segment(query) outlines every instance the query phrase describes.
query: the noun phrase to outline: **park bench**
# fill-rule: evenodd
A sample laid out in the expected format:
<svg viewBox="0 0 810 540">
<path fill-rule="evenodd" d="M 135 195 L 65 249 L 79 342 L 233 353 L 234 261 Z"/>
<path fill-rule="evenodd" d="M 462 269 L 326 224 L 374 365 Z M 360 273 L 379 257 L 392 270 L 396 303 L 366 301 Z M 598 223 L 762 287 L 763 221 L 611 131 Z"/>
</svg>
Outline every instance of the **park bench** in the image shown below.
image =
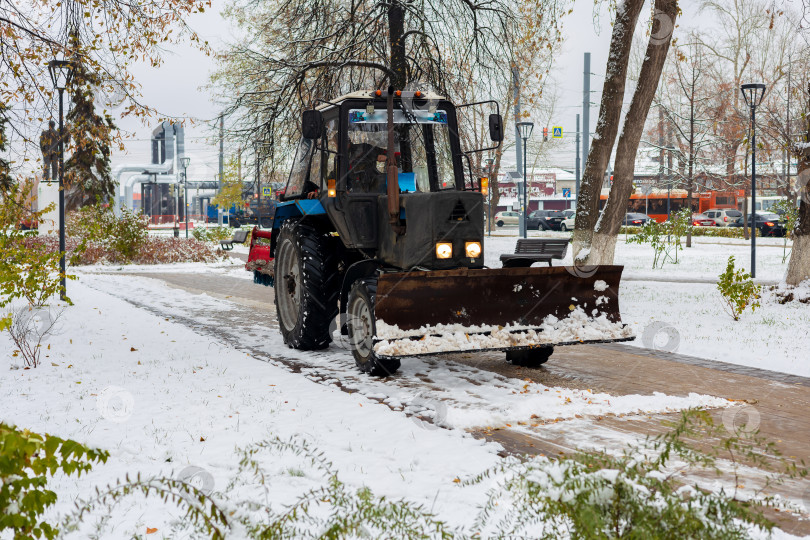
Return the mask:
<svg viewBox="0 0 810 540">
<path fill-rule="evenodd" d="M 502 254 L 500 257 L 503 267 L 507 268 L 524 267 L 529 267 L 536 262 L 546 262 L 551 266 L 552 259 L 563 259 L 566 255 L 569 239 L 531 238 L 533 239 L 518 239 L 514 254 Z"/>
<path fill-rule="evenodd" d="M 233 249 L 235 243 L 244 243 L 247 239 L 249 232 L 248 230 L 241 230 L 235 230 L 232 238 L 220 241 L 221 248 L 227 251 Z"/>
</svg>

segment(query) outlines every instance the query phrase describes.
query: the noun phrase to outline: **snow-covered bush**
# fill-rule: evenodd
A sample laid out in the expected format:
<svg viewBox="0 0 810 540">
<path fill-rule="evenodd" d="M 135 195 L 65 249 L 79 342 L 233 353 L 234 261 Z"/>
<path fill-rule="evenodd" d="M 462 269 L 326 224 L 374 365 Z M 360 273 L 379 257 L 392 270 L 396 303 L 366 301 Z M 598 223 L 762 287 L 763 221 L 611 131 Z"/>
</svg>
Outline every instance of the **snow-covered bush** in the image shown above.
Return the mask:
<svg viewBox="0 0 810 540">
<path fill-rule="evenodd" d="M 12 533 L 14 539 L 44 538 L 51 539 L 56 537 L 59 531 L 55 525 L 44 521 L 42 514 L 57 501 L 57 494 L 47 488 L 48 478 L 60 472 L 68 476 L 90 471 L 94 463 L 105 463 L 109 455 L 107 451 L 91 449 L 71 440 L 66 440 L 48 435 L 41 435 L 0 423 L 0 536 L 6 537 L 5 532 Z"/>
<path fill-rule="evenodd" d="M 730 255 L 726 269 L 719 277 L 717 286 L 722 298 L 724 307 L 736 322 L 748 307 L 753 312 L 755 308 L 760 307 L 759 299 L 761 294 L 762 287 L 754 283 L 750 274 L 741 269 L 735 269 L 735 257 Z"/>
<path fill-rule="evenodd" d="M 201 227 L 197 227 L 192 230 L 192 236 L 199 241 L 219 243 L 222 240 L 230 239 L 232 237 L 233 231 L 239 229 L 231 229 L 230 227 L 218 226 L 210 228 Z"/>
<path fill-rule="evenodd" d="M 374 495 L 367 487 L 353 488 L 340 481 L 332 465 L 302 440 L 285 441 L 273 439 L 254 444 L 244 449 L 238 472 L 222 492 L 205 493 L 190 483 L 176 478 L 158 477 L 150 478 L 134 477 L 98 490 L 94 496 L 77 501 L 76 510 L 64 520 L 64 528 L 69 531 L 76 530 L 93 515 L 108 515 L 113 507 L 124 503 L 134 495 L 157 497 L 176 506 L 184 517 L 175 521 L 173 532 L 179 537 L 222 539 L 232 536 L 260 539 L 319 538 L 454 538 L 446 526 L 422 507 L 402 500 L 391 500 Z M 279 454 L 296 455 L 307 463 L 306 475 L 294 469 L 293 476 L 319 477 L 321 484 L 305 492 L 290 504 L 279 508 L 268 501 L 264 493 L 269 487 L 268 463 L 262 458 L 278 458 Z"/>
<path fill-rule="evenodd" d="M 207 492 L 179 478 L 128 478 L 76 503 L 76 510 L 63 521 L 65 530 L 74 531 L 94 515 L 109 515 L 112 507 L 125 504 L 132 495 L 160 498 L 175 505 L 179 513 L 171 525 L 174 536 L 219 539 L 233 537 L 263 539 L 308 538 L 573 538 L 660 538 L 747 539 L 754 527 L 769 532 L 775 525 L 763 516 L 764 509 L 798 510 L 778 498 L 761 495 L 787 480 L 806 477 L 808 471 L 783 458 L 773 444 L 745 426 L 725 428 L 725 421 L 716 425 L 707 411 L 693 409 L 684 411 L 668 432 L 626 449 L 620 457 L 602 452 L 580 452 L 554 460 L 539 456 L 525 461 L 513 457 L 476 477 L 456 483 L 461 488 L 487 482 L 494 486 L 474 521 L 461 529 L 452 529 L 420 505 L 374 495 L 368 488 L 344 485 L 326 457 L 300 438 L 284 441 L 277 438 L 250 445 L 243 450 L 237 473 L 221 491 Z M 709 477 L 718 471 L 717 458 L 730 461 L 734 478 L 738 467 L 750 465 L 765 471 L 762 486 L 752 494 L 738 494 L 736 478 L 728 491 L 687 484 L 683 472 L 693 473 L 698 482 L 714 485 Z M 270 496 L 276 474 L 295 476 L 301 494 L 286 497 L 282 504 Z M 291 459 L 300 459 L 300 467 L 290 468 Z"/>
<path fill-rule="evenodd" d="M 755 496 L 745 499 L 736 489 L 715 491 L 686 483 L 681 473 L 688 470 L 697 476 L 716 473 L 716 458 L 728 457 L 735 465 L 744 460 L 771 471 L 765 482 L 768 488 L 789 478 L 804 477 L 808 471 L 799 469 L 786 460 L 779 460 L 776 470 L 763 457 L 779 455 L 774 447 L 755 433 L 728 433 L 722 425 L 715 425 L 710 415 L 702 410 L 683 411 L 680 420 L 671 431 L 637 446 L 630 446 L 620 457 L 601 452 L 581 452 L 555 460 L 539 457 L 524 461 L 513 458 L 465 483 L 472 484 L 495 480 L 496 485 L 489 493 L 488 501 L 472 527 L 484 536 L 503 538 L 540 538 L 555 539 L 563 536 L 574 539 L 611 538 L 657 538 L 748 539 L 753 525 L 769 532 L 775 525 L 764 517 L 763 510 L 769 507 L 786 508 L 776 498 Z M 720 440 L 709 452 L 693 449 L 685 440 L 705 440 L 715 436 Z"/>
</svg>

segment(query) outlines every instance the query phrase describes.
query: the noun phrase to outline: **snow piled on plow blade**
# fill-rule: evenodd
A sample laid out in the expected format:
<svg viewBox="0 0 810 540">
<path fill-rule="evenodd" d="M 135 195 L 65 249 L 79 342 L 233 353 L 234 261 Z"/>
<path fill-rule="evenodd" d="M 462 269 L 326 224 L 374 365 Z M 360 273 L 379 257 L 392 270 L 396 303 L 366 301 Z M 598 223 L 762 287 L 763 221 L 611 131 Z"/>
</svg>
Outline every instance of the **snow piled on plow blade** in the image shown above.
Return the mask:
<svg viewBox="0 0 810 540">
<path fill-rule="evenodd" d="M 463 352 L 489 350 L 501 350 L 592 342 L 619 341 L 634 338 L 631 327 L 618 323 L 612 322 L 603 314 L 597 317 L 590 317 L 578 306 L 568 317 L 560 319 L 550 314 L 539 328 L 523 328 L 518 324 L 489 328 L 483 327 L 465 328 L 461 325 L 441 325 L 437 327 L 423 327 L 419 329 L 422 335 L 421 339 L 414 339 L 416 331 L 401 332 L 397 326 L 388 326 L 382 321 L 377 321 L 378 339 L 382 330 L 383 335 L 410 334 L 406 337 L 383 339 L 374 345 L 375 353 L 383 357 L 424 355 L 445 352 Z"/>
<path fill-rule="evenodd" d="M 598 266 L 585 272 L 573 267 L 522 268 L 438 271 L 385 274 L 379 278 L 377 295 L 375 353 L 382 357 L 412 356 L 454 352 L 527 349 L 537 347 L 595 342 L 633 340 L 632 330 L 621 322 L 618 304 L 618 291 L 622 266 Z"/>
</svg>

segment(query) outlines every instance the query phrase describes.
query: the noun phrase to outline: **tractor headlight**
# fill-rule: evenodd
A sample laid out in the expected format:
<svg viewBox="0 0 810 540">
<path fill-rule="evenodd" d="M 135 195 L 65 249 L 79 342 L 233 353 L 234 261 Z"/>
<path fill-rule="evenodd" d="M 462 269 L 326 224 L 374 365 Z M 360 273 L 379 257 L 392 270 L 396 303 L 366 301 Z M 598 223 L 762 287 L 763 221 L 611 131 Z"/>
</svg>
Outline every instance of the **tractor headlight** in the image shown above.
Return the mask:
<svg viewBox="0 0 810 540">
<path fill-rule="evenodd" d="M 440 242 L 436 244 L 436 257 L 439 259 L 450 259 L 452 256 L 452 244 L 449 242 Z"/>
<path fill-rule="evenodd" d="M 466 254 L 468 258 L 477 258 L 481 255 L 482 249 L 480 242 L 465 242 L 465 248 Z"/>
</svg>

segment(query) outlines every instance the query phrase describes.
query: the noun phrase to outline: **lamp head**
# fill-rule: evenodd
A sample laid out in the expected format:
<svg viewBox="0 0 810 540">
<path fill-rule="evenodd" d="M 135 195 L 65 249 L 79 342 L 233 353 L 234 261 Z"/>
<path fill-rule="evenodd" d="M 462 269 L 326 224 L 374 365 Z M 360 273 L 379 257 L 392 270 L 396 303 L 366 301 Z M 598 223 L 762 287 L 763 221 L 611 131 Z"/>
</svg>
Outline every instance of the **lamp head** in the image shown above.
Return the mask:
<svg viewBox="0 0 810 540">
<path fill-rule="evenodd" d="M 73 62 L 66 60 L 53 60 L 48 63 L 48 67 L 54 87 L 58 90 L 64 90 L 72 81 L 75 69 L 75 65 Z"/>
<path fill-rule="evenodd" d="M 522 139 L 526 139 L 530 138 L 534 126 L 533 122 L 526 121 L 522 122 L 518 122 L 516 125 L 518 128 L 520 135 Z"/>
<path fill-rule="evenodd" d="M 748 106 L 754 108 L 760 105 L 764 97 L 766 85 L 762 83 L 750 83 L 741 85 L 741 91 Z"/>
</svg>

